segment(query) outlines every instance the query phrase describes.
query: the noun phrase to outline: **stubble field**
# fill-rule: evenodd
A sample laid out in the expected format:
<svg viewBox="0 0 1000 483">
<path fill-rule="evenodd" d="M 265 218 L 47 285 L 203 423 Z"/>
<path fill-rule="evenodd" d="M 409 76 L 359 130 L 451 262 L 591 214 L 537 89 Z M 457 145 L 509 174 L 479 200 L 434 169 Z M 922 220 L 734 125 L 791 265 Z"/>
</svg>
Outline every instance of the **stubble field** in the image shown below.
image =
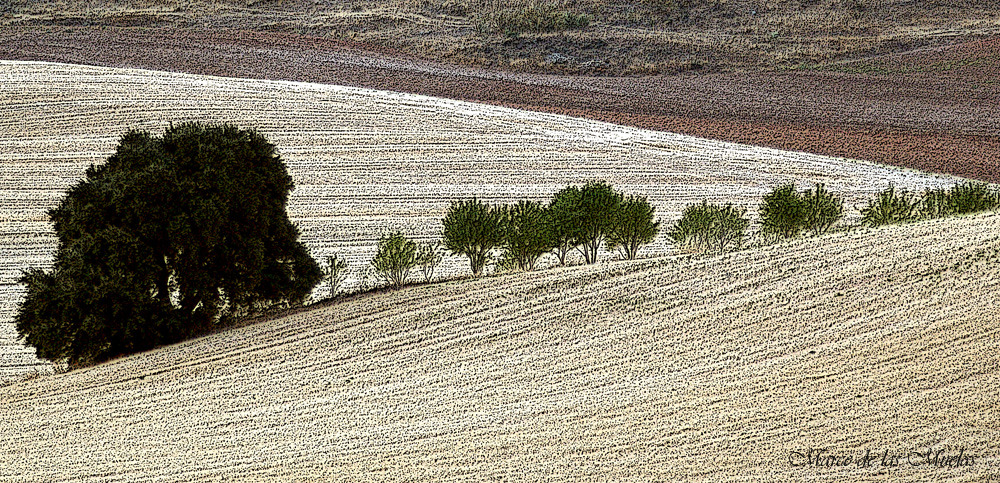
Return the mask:
<svg viewBox="0 0 1000 483">
<path fill-rule="evenodd" d="M 45 212 L 56 205 L 67 188 L 81 179 L 86 166 L 104 161 L 125 131 L 134 127 L 158 133 L 169 123 L 195 119 L 257 128 L 276 144 L 296 184 L 287 210 L 302 231 L 302 240 L 318 259 L 338 251 L 349 261 L 347 290 L 376 280 L 366 269 L 378 238 L 394 229 L 421 240 L 436 237 L 449 201 L 475 196 L 495 204 L 524 198 L 544 200 L 568 184 L 603 178 L 624 192 L 648 196 L 665 225 L 676 219 L 685 205 L 701 201 L 732 202 L 754 213 L 761 197 L 776 185 L 793 181 L 803 188 L 817 181 L 843 196 L 851 208 L 890 184 L 911 189 L 948 186 L 958 179 L 867 163 L 725 143 L 574 118 L 404 94 L 316 84 L 234 79 L 160 72 L 42 63 L 0 61 L 0 185 L 0 252 L 0 345 L 0 373 L 9 376 L 33 368 L 48 370 L 15 340 L 12 318 L 23 291 L 16 281 L 22 269 L 49 265 L 56 242 Z M 439 276 L 454 276 L 468 272 L 461 258 L 446 258 Z M 663 234 L 640 254 L 661 255 L 671 251 Z M 848 210 L 848 222 L 858 217 L 856 210 Z"/>
</svg>

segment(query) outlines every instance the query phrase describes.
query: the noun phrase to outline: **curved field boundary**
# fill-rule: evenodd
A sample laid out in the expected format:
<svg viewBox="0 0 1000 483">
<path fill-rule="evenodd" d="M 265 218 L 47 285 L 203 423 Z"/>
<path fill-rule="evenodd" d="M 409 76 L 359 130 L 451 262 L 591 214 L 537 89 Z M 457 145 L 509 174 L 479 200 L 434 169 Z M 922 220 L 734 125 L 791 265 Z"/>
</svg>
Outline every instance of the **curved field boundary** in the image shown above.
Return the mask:
<svg viewBox="0 0 1000 483">
<path fill-rule="evenodd" d="M 1000 183 L 1000 87 L 1000 39 L 991 39 L 854 62 L 788 72 L 750 72 L 643 77 L 598 77 L 542 75 L 467 67 L 416 59 L 385 46 L 283 33 L 234 30 L 91 28 L 48 28 L 13 27 L 0 34 L 0 58 L 65 62 L 250 78 L 317 82 L 407 92 L 587 118 L 645 128 L 773 148 L 859 159 Z"/>
<path fill-rule="evenodd" d="M 524 198 L 545 200 L 567 184 L 602 178 L 624 192 L 648 196 L 665 225 L 678 218 L 684 206 L 702 201 L 736 203 L 754 213 L 761 197 L 778 183 L 795 182 L 802 188 L 821 181 L 853 207 L 891 183 L 902 188 L 918 189 L 951 185 L 956 178 L 888 167 L 871 163 L 732 144 L 587 120 L 401 93 L 283 81 L 265 81 L 45 63 L 0 61 L 0 180 L 0 317 L 0 342 L 11 349 L 0 356 L 0 372 L 17 372 L 34 359 L 14 341 L 10 319 L 22 293 L 15 282 L 22 269 L 49 265 L 56 243 L 45 214 L 92 163 L 104 162 L 122 134 L 133 127 L 160 133 L 168 123 L 190 120 L 229 122 L 258 129 L 277 145 L 297 186 L 289 200 L 289 213 L 301 229 L 303 240 L 317 258 L 339 251 L 350 263 L 346 289 L 360 285 L 378 237 L 396 229 L 421 240 L 435 237 L 450 201 L 475 196 L 496 204 Z M 443 277 L 467 272 L 464 259 L 448 257 L 440 270 Z M 670 248 L 663 234 L 640 253 L 645 256 L 668 253 Z"/>
</svg>

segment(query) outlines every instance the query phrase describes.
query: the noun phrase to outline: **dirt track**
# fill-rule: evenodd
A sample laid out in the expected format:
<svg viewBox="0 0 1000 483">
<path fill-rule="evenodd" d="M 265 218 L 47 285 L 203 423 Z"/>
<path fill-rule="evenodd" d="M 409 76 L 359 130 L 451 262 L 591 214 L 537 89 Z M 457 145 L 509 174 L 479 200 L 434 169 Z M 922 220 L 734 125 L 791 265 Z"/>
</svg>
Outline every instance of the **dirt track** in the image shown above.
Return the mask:
<svg viewBox="0 0 1000 483">
<path fill-rule="evenodd" d="M 13 28 L 0 34 L 0 59 L 39 60 L 175 71 L 234 77 L 320 82 L 415 93 L 576 116 L 729 141 L 861 159 L 1000 182 L 1000 83 L 1000 40 L 984 41 L 948 49 L 937 49 L 842 66 L 843 72 L 795 72 L 740 74 L 690 74 L 675 76 L 612 78 L 556 76 L 500 72 L 446 65 L 408 58 L 384 48 L 288 34 L 233 31 L 176 31 L 151 29 Z"/>
</svg>

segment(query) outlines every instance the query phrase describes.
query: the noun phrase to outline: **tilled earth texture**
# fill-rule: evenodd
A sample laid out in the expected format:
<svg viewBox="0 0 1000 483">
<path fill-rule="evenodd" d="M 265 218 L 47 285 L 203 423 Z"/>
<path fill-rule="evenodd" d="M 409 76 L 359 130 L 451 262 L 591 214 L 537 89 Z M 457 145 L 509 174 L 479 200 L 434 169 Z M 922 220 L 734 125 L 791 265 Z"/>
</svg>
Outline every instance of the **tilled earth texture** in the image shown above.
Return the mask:
<svg viewBox="0 0 1000 483">
<path fill-rule="evenodd" d="M 420 59 L 384 46 L 288 33 L 214 29 L 23 27 L 12 26 L 0 31 L 0 59 L 53 61 L 249 78 L 304 81 L 383 89 L 563 114 L 728 141 L 858 159 L 951 174 L 992 182 L 1000 179 L 1000 40 L 990 39 L 845 62 L 786 70 L 701 73 L 693 71 L 677 75 L 613 77 L 533 74 L 460 66 Z"/>
<path fill-rule="evenodd" d="M 987 482 L 998 476 L 1000 352 L 996 351 L 1000 250 L 1000 215 L 989 214 L 838 234 L 701 260 L 679 257 L 605 264 L 419 286 L 345 301 L 80 370 L 0 387 L 0 481 L 402 481 Z M 836 464 L 807 465 L 810 448 L 835 458 Z"/>
<path fill-rule="evenodd" d="M 227 122 L 257 129 L 276 145 L 296 186 L 289 199 L 288 214 L 300 228 L 303 242 L 319 260 L 337 252 L 349 262 L 344 289 L 374 283 L 376 276 L 367 270 L 379 237 L 397 229 L 421 241 L 438 238 L 449 203 L 474 196 L 491 203 L 511 203 L 521 198 L 545 201 L 564 186 L 602 178 L 624 192 L 648 197 L 665 227 L 677 219 L 685 206 L 703 201 L 734 204 L 755 216 L 761 198 L 775 186 L 791 182 L 804 189 L 820 182 L 845 199 L 847 223 L 858 221 L 857 207 L 890 184 L 913 191 L 953 185 L 958 178 L 852 160 L 720 142 L 578 118 L 401 93 L 299 82 L 248 80 L 197 75 L 49 63 L 0 61 L 0 110 L 6 114 L 0 121 L 0 254 L 0 342 L 10 349 L 0 351 L 0 375 L 36 367 L 30 351 L 15 341 L 11 320 L 24 290 L 16 281 L 23 269 L 49 266 L 57 243 L 47 213 L 90 166 L 108 158 L 123 133 L 132 128 L 161 133 L 169 123 L 195 119 L 210 123 Z M 465 260 L 450 255 L 438 270 L 437 276 L 460 276 L 469 272 Z M 674 250 L 663 232 L 640 255 L 666 255 Z"/>
</svg>

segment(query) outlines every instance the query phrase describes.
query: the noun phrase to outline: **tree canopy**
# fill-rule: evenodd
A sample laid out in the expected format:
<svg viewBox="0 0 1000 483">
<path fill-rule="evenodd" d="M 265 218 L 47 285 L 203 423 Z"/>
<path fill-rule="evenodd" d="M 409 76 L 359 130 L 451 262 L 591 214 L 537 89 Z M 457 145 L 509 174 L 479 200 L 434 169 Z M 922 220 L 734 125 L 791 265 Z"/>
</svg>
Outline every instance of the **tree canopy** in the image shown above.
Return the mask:
<svg viewBox="0 0 1000 483">
<path fill-rule="evenodd" d="M 177 341 L 211 328 L 223 317 L 256 312 L 271 306 L 300 303 L 323 277 L 321 269 L 298 239 L 299 232 L 287 217 L 286 205 L 293 183 L 274 147 L 259 133 L 230 125 L 210 126 L 197 123 L 186 123 L 167 129 L 161 138 L 139 130 L 126 133 L 106 163 L 88 168 L 85 179 L 71 188 L 57 207 L 49 211 L 59 242 L 52 270 L 29 269 L 20 280 L 29 290 L 14 319 L 19 333 L 45 359 L 66 361 L 72 365 L 93 362 Z"/>
<path fill-rule="evenodd" d="M 501 245 L 504 240 L 503 212 L 499 207 L 487 205 L 473 197 L 469 200 L 457 201 L 452 203 L 446 216 L 443 220 L 442 238 L 446 249 L 455 254 L 465 255 L 469 258 L 471 270 L 475 276 L 479 276 L 489 258 L 491 250 Z"/>
<path fill-rule="evenodd" d="M 659 230 L 659 222 L 654 220 L 655 210 L 645 197 L 631 196 L 621 202 L 617 211 L 613 214 L 610 231 L 607 235 L 607 243 L 609 251 L 620 247 L 624 258 L 631 260 L 636 258 L 639 248 L 653 241 Z"/>
<path fill-rule="evenodd" d="M 583 254 L 586 264 L 596 263 L 600 244 L 611 231 L 615 214 L 619 210 L 623 197 L 604 181 L 593 181 L 587 183 L 581 188 L 570 186 L 556 193 L 549 207 L 551 211 L 551 219 L 555 229 L 554 240 L 561 265 L 565 263 L 565 254 L 570 247 L 574 247 Z"/>
</svg>

